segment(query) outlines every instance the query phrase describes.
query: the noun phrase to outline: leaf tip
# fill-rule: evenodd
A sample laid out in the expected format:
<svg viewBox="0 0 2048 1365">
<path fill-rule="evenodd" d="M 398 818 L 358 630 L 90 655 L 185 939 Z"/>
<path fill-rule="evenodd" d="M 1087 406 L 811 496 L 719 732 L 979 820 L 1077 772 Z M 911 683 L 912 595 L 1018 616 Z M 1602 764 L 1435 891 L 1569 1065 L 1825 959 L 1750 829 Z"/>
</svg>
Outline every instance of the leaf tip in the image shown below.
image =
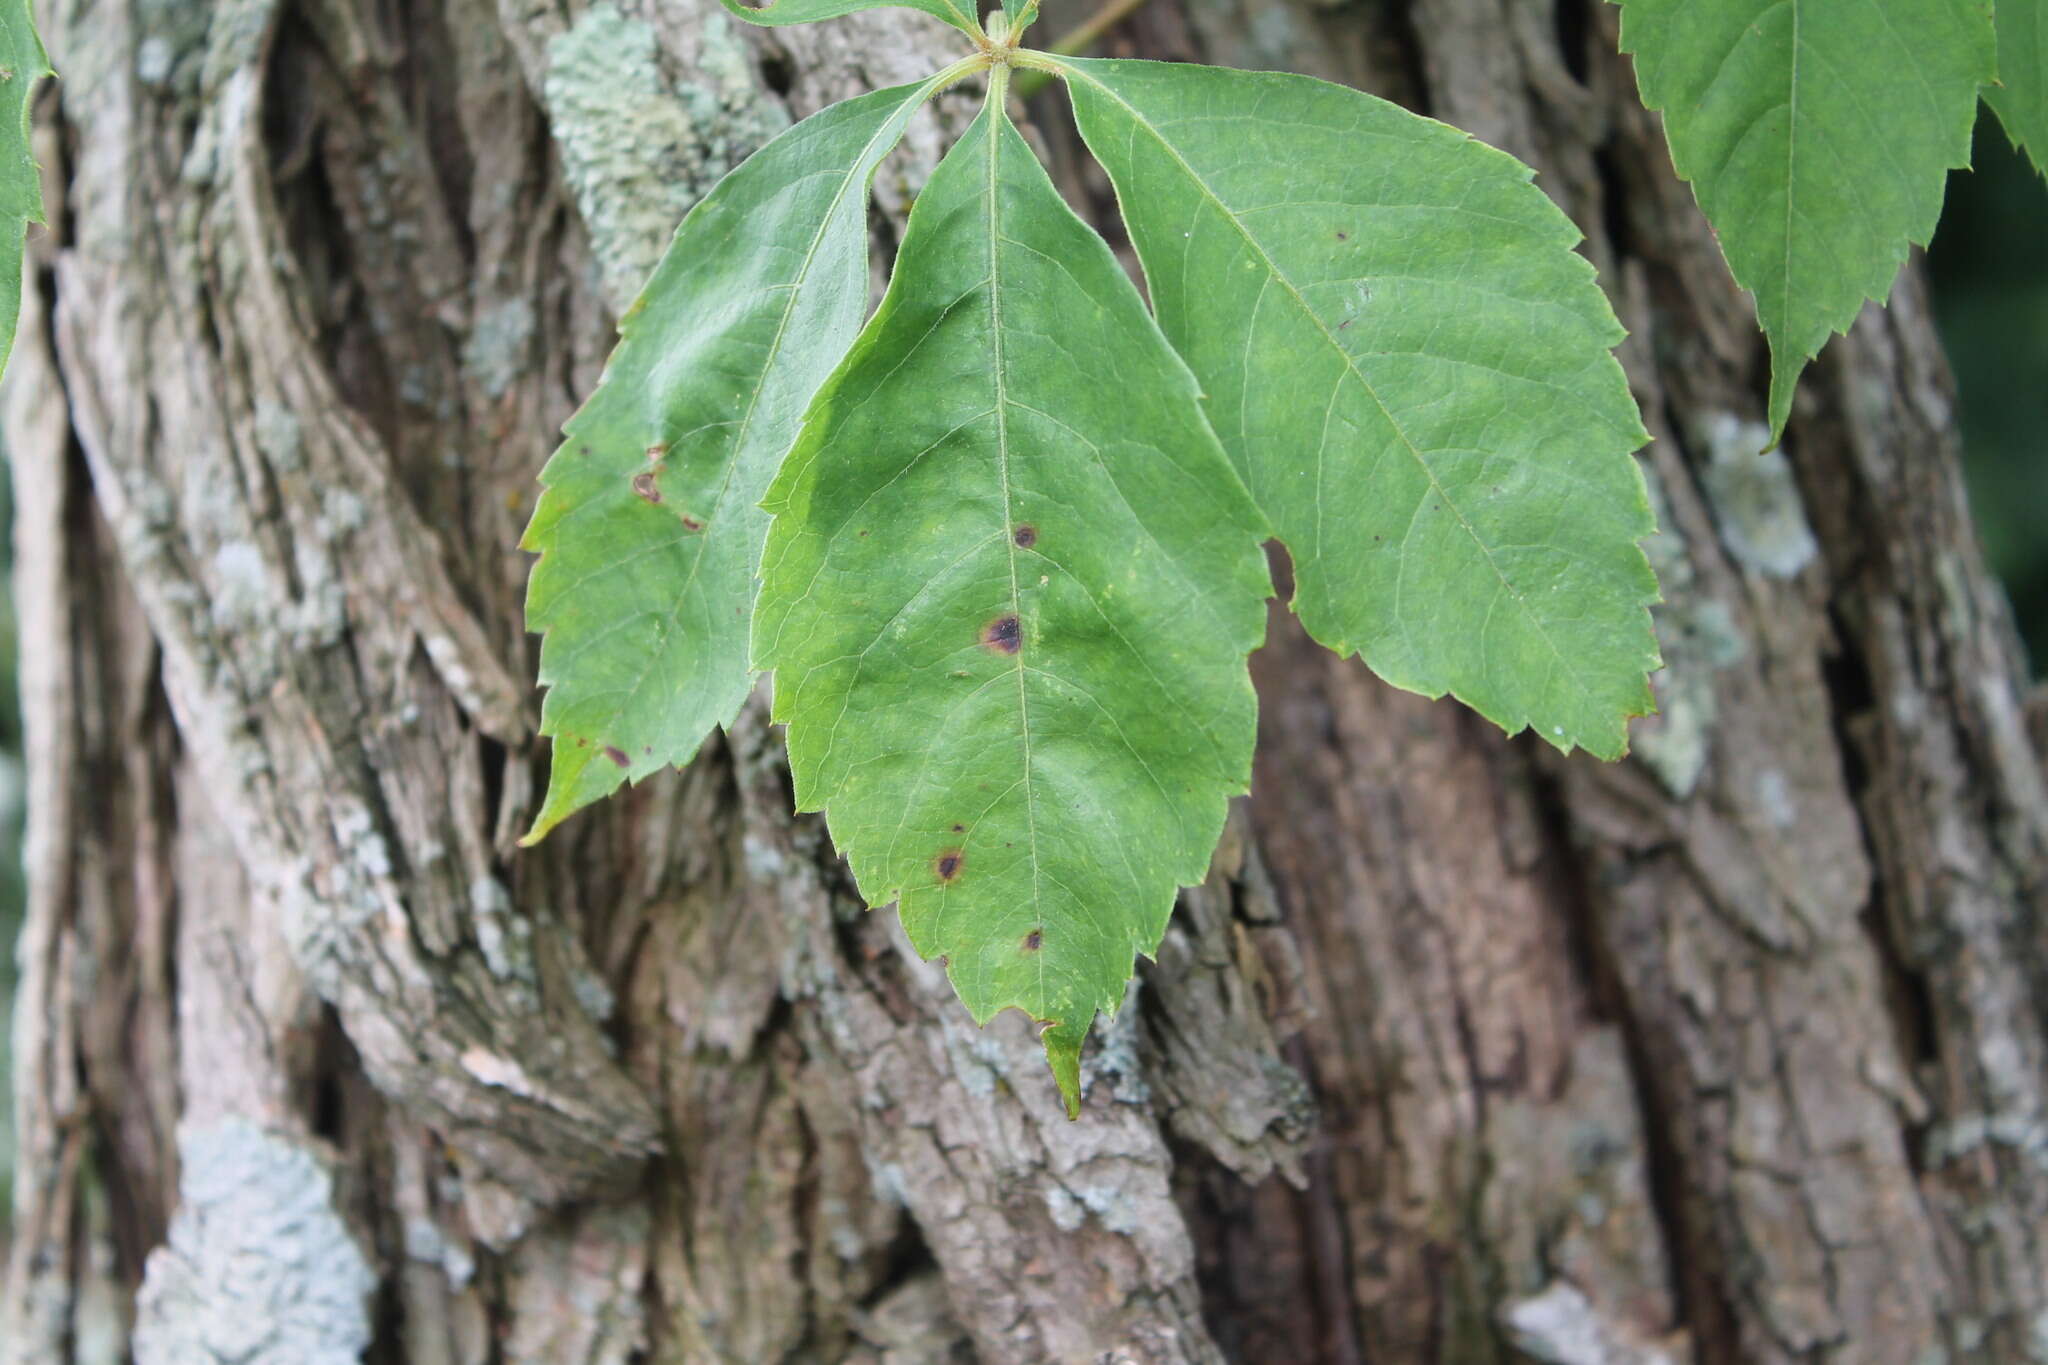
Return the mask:
<svg viewBox="0 0 2048 1365">
<path fill-rule="evenodd" d="M 1071 1121 L 1079 1120 L 1081 1106 L 1080 1063 L 1082 1049 L 1093 1014 L 1089 1010 L 1090 1020 L 1081 1022 L 1041 1019 L 1042 1039 L 1048 1063 L 1061 1097 L 1067 1118 Z"/>
</svg>

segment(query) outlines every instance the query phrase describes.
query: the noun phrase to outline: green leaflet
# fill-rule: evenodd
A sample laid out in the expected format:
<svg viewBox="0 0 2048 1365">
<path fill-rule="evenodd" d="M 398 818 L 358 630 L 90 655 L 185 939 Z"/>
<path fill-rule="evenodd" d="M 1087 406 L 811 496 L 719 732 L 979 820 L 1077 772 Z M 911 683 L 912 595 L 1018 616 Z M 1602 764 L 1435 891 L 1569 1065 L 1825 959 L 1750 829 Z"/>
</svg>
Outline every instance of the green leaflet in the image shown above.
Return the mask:
<svg viewBox="0 0 2048 1365">
<path fill-rule="evenodd" d="M 918 105 L 956 73 L 948 71 L 921 85 L 877 92 L 833 106 L 785 132 L 726 177 L 691 213 L 621 328 L 622 339 L 596 392 L 565 428 L 566 440 L 541 474 L 545 489 L 522 545 L 541 554 L 529 581 L 528 628 L 545 633 L 539 679 L 548 687 L 541 729 L 554 740 L 549 789 L 528 843 L 579 808 L 666 765 L 686 763 L 714 726 L 730 723 L 753 685 L 747 654 L 753 578 L 768 519 L 757 502 L 796 434 L 801 411 L 858 334 L 868 298 L 868 183 Z"/>
<path fill-rule="evenodd" d="M 1366 94 L 1303 77 L 1146 62 L 1065 61 L 1081 131 L 1113 180 L 1164 331 L 1201 380 L 1214 427 L 1295 560 L 1296 610 L 1315 638 L 1341 653 L 1356 651 L 1388 682 L 1430 696 L 1452 693 L 1513 733 L 1529 725 L 1553 744 L 1615 758 L 1626 749 L 1626 719 L 1653 709 L 1645 674 L 1659 664 L 1647 609 L 1656 585 L 1638 541 L 1654 529 L 1640 472 L 1629 453 L 1648 439 L 1612 348 L 1624 334 L 1575 244 L 1579 234 L 1512 157 Z"/>
<path fill-rule="evenodd" d="M 1999 115 L 2015 145 L 2026 151 L 2041 174 L 2048 175 L 2048 0 L 1996 0 L 1999 84 L 1985 91 L 1985 98 Z"/>
<path fill-rule="evenodd" d="M 1770 426 L 1782 435 L 1798 375 L 1832 333 L 1847 330 L 1866 298 L 1883 300 L 1912 243 L 1926 243 L 1939 217 L 1948 169 L 1967 165 L 1979 87 L 1993 77 L 1995 38 L 1988 0 L 1617 0 L 1623 9 L 1622 48 L 1634 55 L 1643 102 L 1664 114 L 1675 167 L 1694 187 L 1738 282 L 1751 291 L 1772 350 Z"/>
<path fill-rule="evenodd" d="M 1072 215 L 1002 111 L 999 92 L 918 197 L 886 300 L 807 414 L 803 435 L 764 501 L 773 514 L 755 617 L 755 660 L 775 670 L 775 717 L 785 721 L 799 807 L 823 809 L 869 903 L 898 900 L 904 929 L 921 954 L 945 954 L 953 984 L 977 1021 L 1017 1006 L 1045 1025 L 1044 1044 L 1070 1113 L 1078 1111 L 1078 1051 L 1096 1012 L 1116 1009 L 1137 954 L 1156 950 L 1179 887 L 1203 878 L 1231 796 L 1247 789 L 1256 718 L 1245 655 L 1261 641 L 1270 584 L 1260 546 L 1264 528 L 1200 413 L 1196 388 L 1102 240 Z"/>
<path fill-rule="evenodd" d="M 750 23 L 763 26 L 783 26 L 814 22 L 877 8 L 902 7 L 920 10 L 970 35 L 978 34 L 980 29 L 975 17 L 976 6 L 973 0 L 906 0 L 782 0 L 757 8 L 737 0 L 721 0 L 728 12 Z"/>
<path fill-rule="evenodd" d="M 26 223 L 44 221 L 39 173 L 29 146 L 29 104 L 37 80 L 51 72 L 42 44 L 36 32 L 27 0 L 5 0 L 0 5 L 0 367 L 4 367 L 13 342 L 19 311 Z"/>
</svg>

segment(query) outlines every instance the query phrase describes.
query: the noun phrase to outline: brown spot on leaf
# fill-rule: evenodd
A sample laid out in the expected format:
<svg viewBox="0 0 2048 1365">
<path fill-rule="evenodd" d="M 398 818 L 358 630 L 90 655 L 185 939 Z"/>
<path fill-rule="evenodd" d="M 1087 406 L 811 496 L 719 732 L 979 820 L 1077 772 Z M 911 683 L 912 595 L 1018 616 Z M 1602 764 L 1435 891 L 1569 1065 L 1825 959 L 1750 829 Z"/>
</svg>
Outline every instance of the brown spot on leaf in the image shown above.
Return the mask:
<svg viewBox="0 0 2048 1365">
<path fill-rule="evenodd" d="M 624 768 L 631 766 L 628 755 L 621 749 L 615 746 L 606 746 L 604 751 L 606 756 L 619 767 Z"/>
<path fill-rule="evenodd" d="M 954 848 L 942 851 L 933 861 L 933 870 L 941 883 L 950 883 L 958 879 L 965 858 L 961 850 Z"/>
<path fill-rule="evenodd" d="M 964 824 L 956 823 L 951 826 L 953 832 L 964 832 Z"/>
<path fill-rule="evenodd" d="M 657 443 L 647 447 L 645 452 L 647 459 L 651 462 L 658 462 L 665 456 L 669 448 L 666 443 Z"/>
<path fill-rule="evenodd" d="M 1022 524 L 1017 527 L 1014 533 L 1014 543 L 1021 548 L 1030 548 L 1035 545 L 1038 534 L 1035 526 L 1028 524 Z"/>
<path fill-rule="evenodd" d="M 657 484 L 655 471 L 648 470 L 637 473 L 632 477 L 631 486 L 636 495 L 650 504 L 659 505 L 663 499 Z"/>
<path fill-rule="evenodd" d="M 1034 929 L 1024 937 L 1022 947 L 1025 952 L 1038 952 L 1042 946 L 1042 930 Z"/>
<path fill-rule="evenodd" d="M 1006 655 L 1016 655 L 1021 648 L 1021 623 L 1016 615 L 1007 613 L 989 622 L 981 629 L 980 642 L 985 647 Z"/>
<path fill-rule="evenodd" d="M 1348 241 L 1348 233 L 1340 230 L 1336 232 L 1336 239 L 1340 241 Z"/>
<path fill-rule="evenodd" d="M 697 532 L 703 529 L 704 524 L 701 520 L 683 513 L 680 518 L 682 524 L 686 531 Z"/>
</svg>

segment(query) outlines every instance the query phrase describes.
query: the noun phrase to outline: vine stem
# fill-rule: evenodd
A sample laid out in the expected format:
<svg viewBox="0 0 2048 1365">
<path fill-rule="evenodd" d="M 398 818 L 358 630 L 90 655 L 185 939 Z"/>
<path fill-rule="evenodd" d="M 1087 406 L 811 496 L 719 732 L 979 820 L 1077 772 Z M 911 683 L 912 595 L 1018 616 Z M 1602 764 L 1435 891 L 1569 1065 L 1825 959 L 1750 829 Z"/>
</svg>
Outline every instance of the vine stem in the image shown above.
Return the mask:
<svg viewBox="0 0 2048 1365">
<path fill-rule="evenodd" d="M 1080 56 L 1095 45 L 1110 29 L 1143 6 L 1148 0 L 1109 0 L 1097 12 L 1050 45 L 1047 50 L 1053 54 L 1065 56 Z"/>
<path fill-rule="evenodd" d="M 1079 56 L 1085 54 L 1114 27 L 1146 4 L 1149 0 L 1108 0 L 1099 10 L 1048 46 L 1045 51 L 1060 56 Z M 1055 74 L 1042 66 L 1019 71 L 1013 85 L 1013 93 L 1020 99 L 1028 98 L 1046 84 Z"/>
</svg>

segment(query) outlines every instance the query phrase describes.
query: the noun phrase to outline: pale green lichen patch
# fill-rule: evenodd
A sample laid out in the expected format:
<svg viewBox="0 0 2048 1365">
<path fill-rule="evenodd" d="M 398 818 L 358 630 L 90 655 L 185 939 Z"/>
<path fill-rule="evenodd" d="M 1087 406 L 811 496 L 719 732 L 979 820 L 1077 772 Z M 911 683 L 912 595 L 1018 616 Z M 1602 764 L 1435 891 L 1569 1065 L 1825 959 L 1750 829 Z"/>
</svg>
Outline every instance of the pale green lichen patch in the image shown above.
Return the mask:
<svg viewBox="0 0 2048 1365">
<path fill-rule="evenodd" d="M 1780 447 L 1769 450 L 1770 430 L 1760 423 L 1747 422 L 1723 412 L 1701 422 L 1692 435 L 1707 453 L 1700 480 L 1713 510 L 1722 541 L 1734 557 L 1746 567 L 1774 578 L 1792 578 L 1814 558 L 1819 548 L 1805 516 L 1791 465 Z"/>
<path fill-rule="evenodd" d="M 463 351 L 463 366 L 488 397 L 500 398 L 528 367 L 528 350 L 534 334 L 535 318 L 532 304 L 524 297 L 515 297 L 483 309 L 477 316 Z"/>
<path fill-rule="evenodd" d="M 687 210 L 730 168 L 787 124 L 787 113 L 763 90 L 743 43 L 722 14 L 706 19 L 700 53 L 686 82 L 671 82 L 659 68 L 655 31 L 602 2 L 549 43 L 544 93 L 552 129 L 562 150 L 565 172 L 602 267 L 605 297 L 616 313 L 626 310 Z"/>
<path fill-rule="evenodd" d="M 1665 598 L 1652 612 L 1665 668 L 1651 679 L 1658 699 L 1658 715 L 1638 722 L 1632 732 L 1632 750 L 1675 799 L 1690 796 L 1705 770 L 1718 717 L 1717 670 L 1741 660 L 1747 648 L 1728 605 L 1703 594 L 1653 465 L 1645 464 L 1645 473 L 1659 531 L 1643 543 Z"/>
</svg>

